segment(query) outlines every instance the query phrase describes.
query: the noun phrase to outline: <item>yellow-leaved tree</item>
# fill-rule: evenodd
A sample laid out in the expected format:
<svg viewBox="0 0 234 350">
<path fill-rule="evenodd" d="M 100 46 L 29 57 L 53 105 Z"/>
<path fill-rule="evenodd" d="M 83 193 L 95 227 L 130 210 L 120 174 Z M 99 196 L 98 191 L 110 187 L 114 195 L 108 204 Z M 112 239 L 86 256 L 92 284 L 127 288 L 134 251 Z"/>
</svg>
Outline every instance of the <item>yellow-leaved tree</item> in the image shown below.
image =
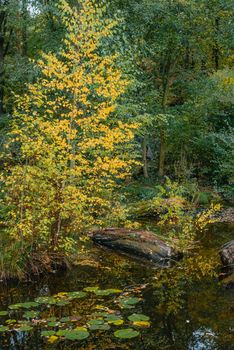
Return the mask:
<svg viewBox="0 0 234 350">
<path fill-rule="evenodd" d="M 42 252 L 53 254 L 68 252 L 70 247 L 75 242 L 70 238 L 94 225 L 110 224 L 110 217 L 118 216 L 119 208 L 114 195 L 116 184 L 128 175 L 132 164 L 127 151 L 133 137 L 135 125 L 124 121 L 115 111 L 119 97 L 124 93 L 128 82 L 122 75 L 116 63 L 117 56 L 111 53 L 104 54 L 103 46 L 113 34 L 117 21 L 106 19 L 105 8 L 90 0 L 77 1 L 77 7 L 71 8 L 66 1 L 60 0 L 61 19 L 66 28 L 66 37 L 59 55 L 45 54 L 37 64 L 40 75 L 36 83 L 29 85 L 27 95 L 17 98 L 14 114 L 14 123 L 11 130 L 5 180 L 6 202 L 9 209 L 7 221 L 7 231 L 13 240 L 18 243 L 22 250 L 29 249 L 29 257 Z M 13 161 L 17 153 L 18 162 Z"/>
</svg>

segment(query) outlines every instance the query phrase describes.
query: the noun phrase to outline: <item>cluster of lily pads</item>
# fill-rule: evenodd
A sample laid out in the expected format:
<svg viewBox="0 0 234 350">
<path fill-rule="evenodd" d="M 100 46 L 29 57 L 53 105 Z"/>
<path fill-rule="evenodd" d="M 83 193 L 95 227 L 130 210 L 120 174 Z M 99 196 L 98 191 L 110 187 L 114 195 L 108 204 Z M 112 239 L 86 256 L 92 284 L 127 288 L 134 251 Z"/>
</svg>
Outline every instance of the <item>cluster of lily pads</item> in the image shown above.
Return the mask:
<svg viewBox="0 0 234 350">
<path fill-rule="evenodd" d="M 41 336 L 46 338 L 52 343 L 58 340 L 83 340 L 88 338 L 93 331 L 108 331 L 114 326 L 114 337 L 122 339 L 129 339 L 137 337 L 140 333 L 141 327 L 150 327 L 150 321 L 149 317 L 141 313 L 131 313 L 129 316 L 129 309 L 134 309 L 142 299 L 141 297 L 132 295 L 128 292 L 124 292 L 118 289 L 99 289 L 99 287 L 88 287 L 81 291 L 69 292 L 64 292 L 51 296 L 41 296 L 32 301 L 10 305 L 6 311 L 0 311 L 0 320 L 5 318 L 5 322 L 0 325 L 0 333 L 7 332 L 29 332 L 39 328 Z M 89 305 L 93 305 L 89 314 L 82 315 L 82 309 L 79 315 L 73 313 L 78 308 L 73 305 L 78 299 L 82 299 L 86 300 L 87 296 Z M 70 312 L 72 315 L 67 316 L 67 311 L 65 307 L 71 305 Z M 97 303 L 101 298 L 102 304 L 98 305 Z M 60 317 L 55 316 L 59 309 L 59 313 Z M 95 303 L 90 303 L 95 297 Z M 111 296 L 111 301 L 106 297 Z M 106 299 L 104 305 L 102 299 Z M 66 310 L 66 316 L 63 315 Z"/>
</svg>

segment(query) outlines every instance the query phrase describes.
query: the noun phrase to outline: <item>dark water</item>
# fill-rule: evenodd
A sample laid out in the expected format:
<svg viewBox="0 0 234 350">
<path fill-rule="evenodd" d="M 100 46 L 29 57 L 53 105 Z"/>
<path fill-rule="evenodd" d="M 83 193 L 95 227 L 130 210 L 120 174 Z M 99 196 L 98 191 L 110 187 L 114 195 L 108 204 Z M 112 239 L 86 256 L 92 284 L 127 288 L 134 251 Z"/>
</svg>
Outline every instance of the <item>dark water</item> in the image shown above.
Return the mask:
<svg viewBox="0 0 234 350">
<path fill-rule="evenodd" d="M 31 301 L 38 296 L 47 295 L 53 295 L 60 292 L 77 291 L 89 286 L 98 286 L 102 289 L 111 288 L 117 288 L 133 294 L 142 293 L 142 300 L 133 311 L 150 316 L 151 326 L 140 330 L 140 336 L 131 340 L 119 340 L 113 336 L 113 329 L 106 332 L 97 332 L 85 341 L 58 341 L 51 343 L 41 337 L 39 331 L 0 333 L 0 349 L 18 350 L 55 349 L 137 349 L 204 350 L 229 350 L 234 349 L 234 290 L 224 288 L 217 276 L 220 271 L 218 251 L 222 244 L 233 238 L 233 225 L 215 224 L 201 238 L 202 243 L 194 255 L 186 258 L 171 269 L 159 269 L 97 248 L 92 248 L 88 256 L 81 264 L 69 271 L 45 277 L 35 282 L 24 284 L 0 285 L 0 310 L 6 310 L 8 305 L 20 302 Z M 67 316 L 73 314 L 75 309 L 81 315 L 89 314 L 97 303 L 106 304 L 105 298 L 95 301 L 91 298 L 79 301 L 72 305 L 60 308 L 59 317 Z M 53 316 L 54 308 L 52 307 L 46 311 L 49 316 Z M 215 270 L 217 275 L 212 275 Z M 126 316 L 129 310 L 125 310 Z"/>
</svg>

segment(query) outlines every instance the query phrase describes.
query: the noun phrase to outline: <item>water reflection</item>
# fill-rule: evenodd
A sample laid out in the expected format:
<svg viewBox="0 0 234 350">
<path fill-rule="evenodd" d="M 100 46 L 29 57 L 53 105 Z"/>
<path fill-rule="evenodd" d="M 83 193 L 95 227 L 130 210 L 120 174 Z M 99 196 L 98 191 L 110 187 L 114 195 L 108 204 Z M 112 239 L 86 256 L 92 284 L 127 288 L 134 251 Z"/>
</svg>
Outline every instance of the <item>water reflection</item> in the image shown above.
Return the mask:
<svg viewBox="0 0 234 350">
<path fill-rule="evenodd" d="M 5 310 L 7 305 L 31 300 L 40 295 L 52 295 L 59 292 L 79 290 L 85 287 L 98 285 L 102 288 L 118 288 L 122 289 L 140 286 L 144 287 L 144 301 L 141 305 L 139 310 L 150 317 L 152 323 L 150 328 L 143 331 L 139 339 L 124 342 L 113 339 L 113 332 L 98 333 L 89 340 L 83 343 L 62 343 L 50 344 L 41 338 L 39 330 L 32 333 L 13 332 L 7 335 L 0 334 L 0 350 L 29 350 L 43 349 L 47 350 L 84 349 L 103 349 L 170 350 L 234 350 L 234 307 L 233 290 L 225 290 L 218 281 L 217 274 L 219 261 L 218 250 L 221 245 L 232 238 L 233 226 L 214 225 L 206 235 L 202 244 L 193 255 L 188 257 L 170 269 L 154 269 L 150 266 L 136 262 L 110 252 L 100 250 L 95 248 L 91 250 L 88 262 L 79 265 L 73 270 L 50 276 L 30 284 L 20 284 L 0 285 L 0 310 Z M 86 312 L 92 305 L 80 302 L 78 306 L 81 314 Z"/>
</svg>

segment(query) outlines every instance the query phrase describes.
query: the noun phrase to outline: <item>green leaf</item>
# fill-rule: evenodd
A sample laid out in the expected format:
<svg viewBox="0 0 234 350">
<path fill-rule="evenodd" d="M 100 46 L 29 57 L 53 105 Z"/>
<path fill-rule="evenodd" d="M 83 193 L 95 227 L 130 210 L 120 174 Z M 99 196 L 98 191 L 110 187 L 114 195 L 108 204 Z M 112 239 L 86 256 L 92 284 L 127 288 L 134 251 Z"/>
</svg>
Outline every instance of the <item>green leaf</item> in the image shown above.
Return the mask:
<svg viewBox="0 0 234 350">
<path fill-rule="evenodd" d="M 39 304 L 54 305 L 58 302 L 57 301 L 54 297 L 47 296 L 45 297 L 39 297 L 35 299 L 35 302 Z"/>
<path fill-rule="evenodd" d="M 94 292 L 100 289 L 98 288 L 100 287 L 95 286 L 97 287 L 88 287 L 84 288 L 84 291 L 89 292 Z"/>
<path fill-rule="evenodd" d="M 39 312 L 35 311 L 26 311 L 23 315 L 23 317 L 28 319 L 32 318 L 36 318 L 39 314 Z"/>
<path fill-rule="evenodd" d="M 72 299 L 74 299 L 83 298 L 87 296 L 87 293 L 86 293 L 82 291 L 78 291 L 76 292 L 71 292 L 67 293 L 68 297 Z"/>
<path fill-rule="evenodd" d="M 135 305 L 140 301 L 140 298 L 132 297 L 128 297 L 130 298 L 121 299 L 119 302 L 121 306 L 121 307 L 126 308 L 131 308 Z"/>
<path fill-rule="evenodd" d="M 90 334 L 87 330 L 83 330 L 76 329 L 72 330 L 68 330 L 65 334 L 65 339 L 72 340 L 82 340 L 88 338 Z"/>
<path fill-rule="evenodd" d="M 108 315 L 106 318 L 106 319 L 110 325 L 111 324 L 116 325 L 116 326 L 121 325 L 125 322 L 123 320 L 120 316 L 114 315 Z"/>
<path fill-rule="evenodd" d="M 121 293 L 121 290 L 115 289 L 108 289 L 104 290 L 95 290 L 94 293 L 98 296 L 108 296 L 112 294 L 119 293 Z"/>
<path fill-rule="evenodd" d="M 55 335 L 56 333 L 56 332 L 52 330 L 47 330 L 49 331 L 43 331 L 41 332 L 41 336 L 45 337 L 49 337 Z"/>
<path fill-rule="evenodd" d="M 33 307 L 38 307 L 39 306 L 38 303 L 34 302 L 24 302 L 26 303 L 21 303 L 21 307 L 26 309 L 35 308 Z"/>
<path fill-rule="evenodd" d="M 104 324 L 100 325 L 92 325 L 89 327 L 91 331 L 92 330 L 105 330 L 105 331 L 110 329 L 110 326 L 107 324 Z"/>
<path fill-rule="evenodd" d="M 103 325 L 104 324 L 104 320 L 98 319 L 95 319 L 91 320 L 87 323 L 90 325 Z"/>
<path fill-rule="evenodd" d="M 57 327 L 59 324 L 59 322 L 53 321 L 52 322 L 48 322 L 48 326 L 51 327 Z"/>
<path fill-rule="evenodd" d="M 5 332 L 9 330 L 9 327 L 5 326 L 0 326 L 0 332 Z"/>
<path fill-rule="evenodd" d="M 115 337 L 123 339 L 129 339 L 137 337 L 140 333 L 137 331 L 131 328 L 129 328 L 120 330 L 114 332 Z"/>
<path fill-rule="evenodd" d="M 8 312 L 6 311 L 0 311 L 0 316 L 7 316 L 8 314 Z"/>
<path fill-rule="evenodd" d="M 135 313 L 131 315 L 128 318 L 130 321 L 135 322 L 149 321 L 151 319 L 147 316 L 142 314 L 135 314 Z"/>
<path fill-rule="evenodd" d="M 17 310 L 21 308 L 21 303 L 19 303 L 17 304 L 9 305 L 8 309 L 9 308 L 11 310 Z"/>
</svg>

